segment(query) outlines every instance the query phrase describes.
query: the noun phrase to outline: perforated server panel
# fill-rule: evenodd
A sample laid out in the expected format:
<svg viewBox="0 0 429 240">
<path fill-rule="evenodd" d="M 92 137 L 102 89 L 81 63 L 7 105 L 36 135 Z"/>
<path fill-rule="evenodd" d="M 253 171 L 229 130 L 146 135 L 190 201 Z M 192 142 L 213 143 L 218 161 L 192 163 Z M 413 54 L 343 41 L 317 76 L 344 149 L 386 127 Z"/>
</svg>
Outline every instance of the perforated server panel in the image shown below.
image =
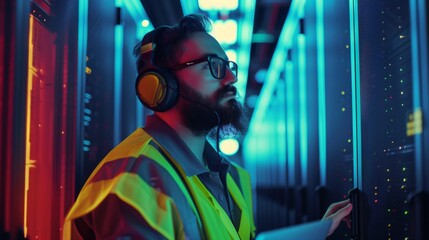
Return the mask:
<svg viewBox="0 0 429 240">
<path fill-rule="evenodd" d="M 414 152 L 414 132 L 406 128 L 412 124 L 416 113 L 413 109 L 412 98 L 412 75 L 411 62 L 409 1 L 397 1 L 386 0 L 382 1 L 360 0 L 358 6 L 360 73 L 360 86 L 362 153 L 362 167 L 361 171 L 362 187 L 365 207 L 363 211 L 363 239 L 408 239 L 411 231 L 408 196 L 414 189 L 415 185 L 414 172 L 415 161 Z"/>
</svg>

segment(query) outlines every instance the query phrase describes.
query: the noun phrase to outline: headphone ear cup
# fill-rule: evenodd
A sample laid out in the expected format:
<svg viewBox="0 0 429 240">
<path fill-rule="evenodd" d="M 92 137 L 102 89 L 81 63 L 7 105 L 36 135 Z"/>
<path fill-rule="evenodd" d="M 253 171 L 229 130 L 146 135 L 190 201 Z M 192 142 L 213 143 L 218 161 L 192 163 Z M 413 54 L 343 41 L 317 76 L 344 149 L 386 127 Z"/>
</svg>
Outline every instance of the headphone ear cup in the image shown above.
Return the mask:
<svg viewBox="0 0 429 240">
<path fill-rule="evenodd" d="M 146 107 L 154 111 L 161 112 L 167 111 L 174 106 L 177 101 L 178 97 L 178 87 L 177 80 L 172 72 L 166 69 L 158 68 L 153 68 L 145 71 L 138 75 L 135 87 L 136 93 L 140 101 Z"/>
</svg>

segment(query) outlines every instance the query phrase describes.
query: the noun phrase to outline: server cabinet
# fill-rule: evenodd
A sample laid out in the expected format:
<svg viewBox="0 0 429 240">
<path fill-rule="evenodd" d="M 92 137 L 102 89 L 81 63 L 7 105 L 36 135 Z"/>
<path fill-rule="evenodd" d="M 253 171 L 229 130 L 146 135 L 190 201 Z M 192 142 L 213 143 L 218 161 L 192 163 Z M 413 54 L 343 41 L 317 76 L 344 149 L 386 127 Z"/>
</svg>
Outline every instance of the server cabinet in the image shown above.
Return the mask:
<svg viewBox="0 0 429 240">
<path fill-rule="evenodd" d="M 287 191 L 294 201 L 290 208 L 288 225 L 298 224 L 310 220 L 321 219 L 330 203 L 348 198 L 348 193 L 353 187 L 353 162 L 351 80 L 349 20 L 348 4 L 342 1 L 305 1 L 300 10 L 299 18 L 295 19 L 296 31 L 288 31 L 290 44 L 284 70 L 286 86 L 286 145 L 288 169 L 287 174 L 289 188 L 295 191 Z M 350 237 L 349 230 L 342 225 L 329 239 L 346 239 Z"/>
<path fill-rule="evenodd" d="M 114 125 L 115 97 L 114 93 L 115 89 L 114 75 L 115 73 L 115 36 L 116 10 L 115 1 L 88 1 L 86 8 L 87 19 L 83 26 L 82 31 L 86 32 L 86 39 L 84 39 L 85 56 L 85 77 L 81 87 L 82 95 L 77 104 L 81 107 L 78 120 L 82 126 L 80 143 L 81 147 L 77 164 L 76 180 L 77 194 L 92 171 L 98 163 L 114 146 Z"/>
<path fill-rule="evenodd" d="M 136 1 L 127 1 L 121 6 L 127 9 L 122 22 L 118 20 L 120 16 L 120 9 L 109 5 L 104 1 L 99 1 L 100 5 L 105 4 L 105 9 L 111 7 L 110 15 L 98 18 L 93 21 L 102 22 L 112 18 L 112 35 L 97 35 L 97 39 L 91 38 L 91 43 L 100 45 L 99 51 L 111 52 L 116 54 L 107 55 L 99 54 L 97 59 L 87 57 L 87 34 L 103 33 L 103 24 L 95 25 L 88 33 L 88 1 L 58 1 L 36 0 L 32 1 L 1 1 L 1 11 L 4 15 L 0 20 L 2 65 L 0 69 L 3 74 L 0 83 L 2 95 L 1 108 L 1 133 L 0 187 L 1 239 L 61 239 L 63 220 L 72 204 L 76 190 L 79 190 L 84 181 L 81 167 L 85 165 L 83 155 L 89 144 L 87 137 L 88 127 L 94 127 L 98 134 L 111 137 L 110 126 L 96 128 L 94 123 L 104 124 L 103 118 L 112 120 L 114 114 L 92 111 L 101 105 L 101 100 L 91 102 L 93 90 L 106 99 L 114 95 L 118 105 L 115 109 L 120 109 L 120 103 L 126 103 L 124 109 L 118 117 L 133 120 L 120 128 L 119 138 L 128 131 L 126 127 L 143 119 L 135 116 L 139 113 L 134 93 L 135 65 L 131 63 L 132 49 L 138 38 L 137 18 L 143 20 L 141 3 Z M 104 90 L 115 88 L 114 84 L 121 85 L 124 78 L 129 79 L 124 85 L 131 83 L 128 90 L 116 95 Z M 98 66 L 94 70 L 105 73 L 97 78 L 98 84 L 86 85 L 91 78 L 85 82 L 91 72 L 93 66 Z M 119 62 L 119 71 L 103 64 L 105 57 Z M 115 41 L 117 46 L 104 43 L 117 38 L 123 41 Z M 127 24 L 127 29 L 116 28 Z M 129 22 L 132 14 L 133 23 Z"/>
<path fill-rule="evenodd" d="M 324 115 L 320 116 L 319 132 L 321 133 L 319 138 L 321 142 L 320 148 L 321 153 L 321 184 L 322 190 L 321 205 L 324 213 L 330 203 L 340 201 L 348 198 L 348 193 L 353 187 L 353 136 L 352 113 L 351 63 L 350 44 L 350 25 L 348 7 L 348 1 L 316 1 L 316 9 L 319 38 L 316 41 L 323 41 L 323 44 L 319 44 L 320 61 L 318 61 L 320 102 L 326 105 L 319 104 L 319 112 Z M 341 225 L 328 239 L 350 239 L 350 231 L 345 225 Z"/>
<path fill-rule="evenodd" d="M 325 189 L 320 185 L 320 153 L 319 148 L 320 144 L 319 137 L 319 102 L 318 98 L 319 94 L 318 79 L 318 54 L 317 41 L 318 37 L 317 32 L 316 4 L 315 1 L 306 1 L 303 20 L 303 30 L 305 37 L 305 69 L 307 96 L 306 102 L 307 114 L 307 155 L 307 175 L 306 179 L 307 183 L 305 189 L 306 199 L 304 199 L 305 205 L 303 210 L 307 216 L 307 221 L 312 221 L 322 218 L 325 204 L 321 204 Z"/>
<path fill-rule="evenodd" d="M 77 70 L 76 57 L 77 53 L 76 28 L 65 28 L 69 25 L 75 26 L 77 21 L 77 5 L 73 3 L 55 3 L 48 1 L 30 1 L 30 10 L 25 17 L 28 22 L 28 47 L 20 46 L 28 50 L 27 55 L 28 59 L 27 70 L 22 66 L 14 66 L 27 73 L 26 80 L 26 94 L 21 96 L 26 102 L 25 142 L 25 146 L 22 150 L 25 154 L 25 171 L 20 173 L 25 185 L 23 200 L 23 232 L 25 238 L 59 239 L 62 234 L 62 225 L 66 212 L 72 201 L 74 186 L 74 168 L 76 148 L 76 88 Z M 15 162 L 22 159 L 14 159 Z"/>
<path fill-rule="evenodd" d="M 289 12 L 292 17 L 288 17 L 285 23 L 269 68 L 265 82 L 250 124 L 249 131 L 244 141 L 243 150 L 245 166 L 252 176 L 256 207 L 255 215 L 259 232 L 262 231 L 286 226 L 306 221 L 307 217 L 306 206 L 306 197 L 308 169 L 307 120 L 305 116 L 308 111 L 306 102 L 300 100 L 307 97 L 306 81 L 305 46 L 305 37 L 303 31 L 303 22 L 304 2 L 295 1 L 291 6 Z"/>
<path fill-rule="evenodd" d="M 147 27 L 141 27 L 141 21 L 148 20 L 141 3 L 137 1 L 88 1 L 87 12 L 88 16 L 84 31 L 88 33 L 85 45 L 86 55 L 85 70 L 85 78 L 82 84 L 82 96 L 77 104 L 82 108 L 78 120 L 83 127 L 80 140 L 81 149 L 77 166 L 77 180 L 76 185 L 78 192 L 96 166 L 112 148 L 143 123 L 144 115 L 148 114 L 139 103 L 135 94 L 134 83 L 137 73 L 133 48 L 146 32 L 153 28 L 149 23 Z"/>
<path fill-rule="evenodd" d="M 347 198 L 348 191 L 353 188 L 352 127 L 350 72 L 350 60 L 347 4 L 341 2 L 307 1 L 293 1 L 282 32 L 284 38 L 280 39 L 268 73 L 268 78 L 260 97 L 260 106 L 264 106 L 265 101 L 269 102 L 266 108 L 256 109 L 250 126 L 262 130 L 259 126 L 266 126 L 268 116 L 273 116 L 274 112 L 268 111 L 272 106 L 281 102 L 272 98 L 279 96 L 279 92 L 284 91 L 283 116 L 276 112 L 279 120 L 273 127 L 284 124 L 284 132 L 279 136 L 284 142 L 283 146 L 271 144 L 273 151 L 284 154 L 285 161 L 283 165 L 278 164 L 273 172 L 279 172 L 279 168 L 283 168 L 284 179 L 284 204 L 286 204 L 286 225 L 292 225 L 316 219 L 320 219 L 330 203 Z M 255 159 L 254 151 L 261 148 L 256 139 L 263 139 L 251 129 L 250 133 L 247 137 L 245 143 L 246 150 L 250 152 L 245 159 L 250 169 L 255 168 L 260 169 L 261 163 L 254 163 Z M 347 228 L 340 228 L 333 237 L 341 239 L 351 237 Z M 266 180 L 266 176 L 256 170 L 257 184 Z M 258 202 L 261 197 L 257 191 Z M 256 212 L 259 216 L 259 207 Z M 279 84 L 284 81 L 284 85 Z"/>
<path fill-rule="evenodd" d="M 426 1 L 405 0 L 385 1 L 356 0 L 348 1 L 317 1 L 305 1 L 305 13 L 300 19 L 293 10 L 286 20 L 284 30 L 289 37 L 276 49 L 260 99 L 251 122 L 252 129 L 245 142 L 247 165 L 257 178 L 257 185 L 270 179 L 266 171 L 262 172 L 256 157 L 264 157 L 264 151 L 259 151 L 259 155 L 251 155 L 258 150 L 262 150 L 262 126 L 267 127 L 269 116 L 273 117 L 273 96 L 277 96 L 283 87 L 285 92 L 284 107 L 284 116 L 277 115 L 276 123 L 285 125 L 284 135 L 274 134 L 285 141 L 284 149 L 272 144 L 270 150 L 286 156 L 286 161 L 277 167 L 284 167 L 287 224 L 297 223 L 307 216 L 298 206 L 297 192 L 293 186 L 302 185 L 306 182 L 310 185 L 319 184 L 319 192 L 307 191 L 321 206 L 312 206 L 310 198 L 308 206 L 320 215 L 307 215 L 311 218 L 321 217 L 329 203 L 350 197 L 354 205 L 352 230 L 341 227 L 328 239 L 427 239 L 428 189 L 428 128 L 424 123 L 428 116 L 428 23 L 427 19 L 428 7 Z M 304 126 L 300 112 L 302 108 L 300 69 L 304 65 L 307 93 L 314 93 L 306 96 L 307 122 Z M 320 165 L 319 182 L 312 176 L 304 177 L 311 167 Z M 298 55 L 302 39 L 305 43 L 306 55 L 303 65 Z M 316 136 L 319 141 L 309 140 L 303 142 L 302 127 L 307 125 L 308 137 Z M 297 29 L 298 22 L 304 22 L 304 40 Z M 308 147 L 307 167 L 302 149 Z M 296 6 L 304 1 L 293 1 L 291 6 Z"/>
<path fill-rule="evenodd" d="M 130 4 L 130 1 L 122 3 L 124 4 L 116 11 L 120 11 L 120 17 L 115 27 L 115 39 L 116 37 L 115 48 L 116 62 L 115 67 L 117 71 L 115 82 L 115 86 L 120 89 L 115 89 L 118 93 L 117 99 L 120 100 L 119 109 L 121 110 L 116 112 L 120 117 L 120 121 L 116 124 L 118 128 L 115 141 L 117 142 L 123 139 L 133 132 L 138 127 L 144 126 L 145 116 L 149 114 L 151 111 L 144 107 L 135 95 L 135 84 L 137 73 L 136 58 L 133 54 L 134 47 L 143 37 L 143 35 L 153 29 L 142 6 L 140 5 L 141 8 L 137 11 L 135 6 Z M 145 18 L 147 22 L 147 26 L 143 27 L 141 23 Z"/>
<path fill-rule="evenodd" d="M 356 89 L 355 107 L 356 113 L 356 130 L 355 134 L 357 142 L 355 173 L 356 185 L 360 191 L 355 211 L 355 224 L 352 239 L 416 239 L 422 229 L 415 229 L 422 222 L 413 222 L 409 195 L 416 191 L 416 186 L 423 181 L 423 177 L 416 178 L 416 161 L 427 161 L 427 159 L 417 158 L 422 148 L 416 145 L 416 135 L 421 135 L 423 130 L 422 121 L 422 109 L 416 107 L 414 99 L 416 93 L 413 78 L 413 72 L 420 71 L 419 67 L 413 67 L 412 48 L 412 40 L 418 36 L 411 31 L 410 1 L 376 1 L 360 0 L 351 2 L 351 13 L 354 20 L 353 37 L 356 72 L 354 76 Z M 426 25 L 425 21 L 419 23 Z"/>
<path fill-rule="evenodd" d="M 276 85 L 276 90 L 272 97 L 272 104 L 268 107 L 268 111 L 263 120 L 258 124 L 261 131 L 255 132 L 252 139 L 249 139 L 248 147 L 252 145 L 252 150 L 245 147 L 246 161 L 246 167 L 252 176 L 253 190 L 255 198 L 253 202 L 255 211 L 254 215 L 258 232 L 281 227 L 286 225 L 288 221 L 288 215 L 291 215 L 293 210 L 287 205 L 287 199 L 289 196 L 286 191 L 287 187 L 287 169 L 285 145 L 286 145 L 285 116 L 284 108 L 285 104 L 285 85 L 284 80 L 280 80 Z"/>
</svg>

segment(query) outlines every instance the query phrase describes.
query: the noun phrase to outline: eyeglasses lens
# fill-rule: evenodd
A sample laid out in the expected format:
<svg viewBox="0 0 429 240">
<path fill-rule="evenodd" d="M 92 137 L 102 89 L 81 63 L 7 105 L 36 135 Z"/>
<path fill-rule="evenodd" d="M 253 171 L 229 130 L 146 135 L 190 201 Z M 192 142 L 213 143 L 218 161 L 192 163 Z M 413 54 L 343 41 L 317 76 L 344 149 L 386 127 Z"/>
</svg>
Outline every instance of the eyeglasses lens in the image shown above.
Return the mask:
<svg viewBox="0 0 429 240">
<path fill-rule="evenodd" d="M 210 63 L 213 75 L 215 76 L 213 77 L 220 79 L 224 77 L 225 73 L 225 65 L 221 59 L 214 57 L 210 59 Z"/>
</svg>

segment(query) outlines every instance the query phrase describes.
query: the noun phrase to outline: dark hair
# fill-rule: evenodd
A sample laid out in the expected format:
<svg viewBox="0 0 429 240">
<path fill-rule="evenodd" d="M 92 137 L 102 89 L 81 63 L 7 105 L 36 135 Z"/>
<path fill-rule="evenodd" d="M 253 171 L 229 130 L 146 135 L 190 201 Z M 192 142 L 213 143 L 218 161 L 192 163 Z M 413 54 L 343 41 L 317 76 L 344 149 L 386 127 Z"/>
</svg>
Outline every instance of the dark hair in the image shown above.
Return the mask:
<svg viewBox="0 0 429 240">
<path fill-rule="evenodd" d="M 153 64 L 160 67 L 165 67 L 170 66 L 176 63 L 178 55 L 181 49 L 180 46 L 192 33 L 199 32 L 207 32 L 211 30 L 211 22 L 207 16 L 199 14 L 190 14 L 181 18 L 176 25 L 169 27 L 159 33 L 155 32 L 161 28 L 157 28 L 146 34 L 140 42 L 135 47 L 133 53 L 137 58 L 136 63 L 139 74 L 144 67 L 144 62 L 141 56 L 141 46 L 151 42 L 152 40 L 152 36 L 155 35 L 154 40 L 157 43 L 153 55 Z"/>
</svg>

